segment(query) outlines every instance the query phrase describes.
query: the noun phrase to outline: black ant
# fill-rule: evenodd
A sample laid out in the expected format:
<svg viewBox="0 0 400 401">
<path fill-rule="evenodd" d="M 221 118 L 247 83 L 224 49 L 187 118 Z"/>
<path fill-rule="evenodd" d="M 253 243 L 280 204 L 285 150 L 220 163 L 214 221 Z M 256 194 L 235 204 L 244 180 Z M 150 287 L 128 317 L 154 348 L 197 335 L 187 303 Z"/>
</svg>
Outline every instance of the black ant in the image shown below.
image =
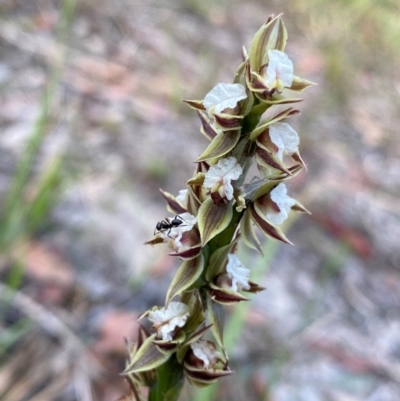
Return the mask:
<svg viewBox="0 0 400 401">
<path fill-rule="evenodd" d="M 167 218 L 157 223 L 154 232 L 154 236 L 157 232 L 164 233 L 168 232 L 166 234 L 169 238 L 173 238 L 169 235 L 173 228 L 177 228 L 178 227 L 183 223 L 184 223 L 184 219 L 178 215 L 177 215 L 171 220 Z"/>
</svg>

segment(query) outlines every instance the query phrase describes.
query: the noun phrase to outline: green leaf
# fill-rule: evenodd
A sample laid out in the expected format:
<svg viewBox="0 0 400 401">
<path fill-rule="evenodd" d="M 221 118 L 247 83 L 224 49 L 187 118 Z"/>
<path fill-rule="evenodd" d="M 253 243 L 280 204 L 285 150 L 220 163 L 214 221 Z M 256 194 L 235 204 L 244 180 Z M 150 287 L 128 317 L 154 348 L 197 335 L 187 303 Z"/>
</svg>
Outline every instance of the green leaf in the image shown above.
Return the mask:
<svg viewBox="0 0 400 401">
<path fill-rule="evenodd" d="M 232 207 L 232 203 L 215 205 L 210 196 L 202 204 L 199 209 L 198 214 L 198 227 L 199 229 L 203 247 L 213 238 L 227 228 L 232 218 L 233 212 Z"/>
</svg>

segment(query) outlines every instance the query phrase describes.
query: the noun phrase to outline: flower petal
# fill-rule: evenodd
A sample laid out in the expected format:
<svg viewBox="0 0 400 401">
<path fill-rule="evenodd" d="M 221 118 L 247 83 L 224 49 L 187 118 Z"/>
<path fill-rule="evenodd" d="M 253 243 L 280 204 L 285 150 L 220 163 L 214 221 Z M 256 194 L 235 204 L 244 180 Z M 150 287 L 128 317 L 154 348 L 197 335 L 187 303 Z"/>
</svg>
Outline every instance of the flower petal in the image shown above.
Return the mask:
<svg viewBox="0 0 400 401">
<path fill-rule="evenodd" d="M 279 50 L 268 50 L 268 55 L 269 61 L 268 66 L 266 70 L 266 83 L 269 89 L 276 88 L 280 93 L 285 87 L 289 88 L 292 84 L 294 75 L 293 74 L 293 63 L 285 53 Z"/>
<path fill-rule="evenodd" d="M 250 270 L 244 267 L 237 256 L 231 253 L 228 256 L 228 263 L 226 267 L 227 272 L 232 281 L 231 288 L 234 291 L 246 290 L 250 289 L 249 280 Z"/>
<path fill-rule="evenodd" d="M 273 143 L 278 147 L 278 151 L 277 156 L 282 161 L 284 154 L 291 155 L 298 151 L 298 146 L 300 142 L 299 137 L 297 133 L 289 124 L 285 123 L 278 122 L 273 124 L 269 126 L 269 135 Z"/>
<path fill-rule="evenodd" d="M 230 158 L 220 159 L 216 165 L 211 166 L 209 170 L 207 171 L 203 185 L 206 188 L 210 188 L 212 193 L 217 191 L 221 197 L 221 198 L 225 198 L 229 201 L 233 199 L 233 187 L 231 181 L 239 178 L 243 170 L 241 166 L 237 161 L 235 157 L 228 157 Z"/>
<path fill-rule="evenodd" d="M 290 210 L 291 210 L 292 206 L 296 204 L 296 200 L 287 196 L 287 189 L 285 183 L 281 183 L 271 191 L 270 196 L 271 200 L 278 206 L 279 211 L 274 211 L 276 210 L 271 211 L 266 214 L 267 219 L 273 224 L 276 225 L 283 223 L 283 221 L 287 219 Z"/>
<path fill-rule="evenodd" d="M 207 112 L 221 113 L 224 109 L 229 108 L 234 108 L 240 100 L 247 98 L 246 90 L 244 86 L 240 84 L 236 84 L 218 83 L 205 97 L 203 103 L 207 110 Z"/>
<path fill-rule="evenodd" d="M 144 315 L 153 323 L 153 327 L 157 330 L 158 337 L 160 337 L 164 340 L 172 340 L 172 335 L 177 327 L 182 327 L 184 326 L 189 315 L 189 310 L 188 306 L 183 303 L 179 302 L 171 302 L 165 307 L 156 309 L 149 311 Z"/>
</svg>

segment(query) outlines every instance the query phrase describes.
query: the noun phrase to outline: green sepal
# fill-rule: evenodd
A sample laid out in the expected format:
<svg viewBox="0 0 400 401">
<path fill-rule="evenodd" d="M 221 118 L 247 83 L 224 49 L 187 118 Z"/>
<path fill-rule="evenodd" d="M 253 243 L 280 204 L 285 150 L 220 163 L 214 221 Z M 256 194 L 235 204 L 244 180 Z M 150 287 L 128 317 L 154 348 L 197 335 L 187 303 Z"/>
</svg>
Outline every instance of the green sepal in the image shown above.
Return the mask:
<svg viewBox="0 0 400 401">
<path fill-rule="evenodd" d="M 251 132 L 250 136 L 250 140 L 254 140 L 262 133 L 272 124 L 294 115 L 301 113 L 297 110 L 292 109 L 294 108 L 288 108 L 277 115 L 259 125 L 256 129 Z"/>
<path fill-rule="evenodd" d="M 209 117 L 207 113 L 202 111 L 198 111 L 198 114 L 202 124 L 200 131 L 205 137 L 211 141 L 213 139 L 218 135 L 218 133 L 217 129 L 213 126 L 212 121 Z"/>
<path fill-rule="evenodd" d="M 245 198 L 253 201 L 261 196 L 267 192 L 271 192 L 270 191 L 271 186 L 277 186 L 280 182 L 296 177 L 303 168 L 303 166 L 297 163 L 296 165 L 289 167 L 288 170 L 290 174 L 285 173 L 281 173 L 269 176 L 265 179 L 260 179 L 253 182 L 249 183 L 244 186 L 244 194 Z M 260 166 L 258 166 L 258 167 L 260 171 Z"/>
<path fill-rule="evenodd" d="M 236 130 L 240 130 L 241 128 L 241 122 L 243 118 L 243 115 L 236 115 L 225 113 L 215 113 L 214 116 L 214 121 L 217 128 L 220 129 L 225 132 L 228 131 Z"/>
<path fill-rule="evenodd" d="M 295 77 L 294 75 L 292 84 L 290 88 L 287 88 L 293 91 L 299 92 L 303 92 L 306 89 L 312 86 L 318 85 L 318 84 L 296 76 Z"/>
<path fill-rule="evenodd" d="M 201 191 L 202 186 L 189 186 L 188 192 L 187 203 L 187 210 L 191 215 L 196 216 L 198 212 L 198 210 L 201 204 L 201 202 L 198 197 L 198 195 L 195 190 L 199 189 Z"/>
<path fill-rule="evenodd" d="M 141 346 L 131 358 L 130 363 L 122 373 L 123 374 L 137 373 L 154 369 L 161 365 L 167 361 L 171 355 L 170 353 L 166 354 L 159 351 L 157 347 L 153 342 L 156 337 L 156 333 L 155 333 L 149 337 L 145 340 Z"/>
<path fill-rule="evenodd" d="M 282 180 L 271 180 L 262 182 L 262 180 L 260 184 L 257 188 L 255 188 L 250 197 L 251 200 L 254 201 L 271 192 L 272 189 L 278 185 L 281 181 Z"/>
<path fill-rule="evenodd" d="M 180 301 L 188 306 L 190 311 L 190 314 L 188 318 L 184 327 L 185 332 L 190 336 L 200 325 L 204 323 L 205 319 L 204 308 L 198 290 L 194 290 L 192 291 L 183 293 Z"/>
<path fill-rule="evenodd" d="M 298 212 L 306 213 L 310 215 L 313 214 L 303 206 L 300 202 L 296 201 L 296 202 L 291 208 L 291 210 Z"/>
<path fill-rule="evenodd" d="M 201 172 L 197 172 L 193 177 L 186 182 L 187 185 L 203 185 L 205 177 L 205 173 Z"/>
<path fill-rule="evenodd" d="M 251 212 L 248 210 L 246 210 L 240 222 L 240 227 L 243 240 L 245 244 L 249 247 L 258 251 L 263 255 L 263 251 L 261 245 L 261 244 L 256 235 L 253 226 L 253 222 L 251 216 Z"/>
<path fill-rule="evenodd" d="M 291 173 L 289 169 L 281 162 L 277 156 L 269 151 L 264 149 L 260 147 L 257 147 L 256 154 L 256 163 L 261 166 L 263 167 L 276 169 L 289 175 L 291 175 Z"/>
<path fill-rule="evenodd" d="M 182 102 L 183 102 L 189 106 L 191 108 L 195 110 L 205 111 L 206 109 L 203 104 L 203 100 L 182 100 Z"/>
<path fill-rule="evenodd" d="M 245 60 L 238 68 L 236 74 L 234 78 L 234 83 L 239 83 L 245 87 L 246 89 L 247 98 L 242 100 L 239 102 L 240 110 L 240 114 L 245 117 L 252 111 L 254 103 L 254 96 L 252 92 L 247 85 L 247 80 L 246 78 L 248 66 L 247 54 L 243 54 L 243 59 Z M 245 51 L 244 47 L 243 49 L 244 53 Z"/>
<path fill-rule="evenodd" d="M 224 271 L 227 260 L 227 255 L 231 252 L 233 248 L 236 244 L 236 242 L 234 242 L 220 248 L 213 252 L 210 258 L 206 271 L 205 277 L 208 282 L 212 281 L 216 276 Z"/>
<path fill-rule="evenodd" d="M 189 260 L 185 260 L 179 268 L 171 284 L 167 293 L 166 300 L 166 305 L 177 295 L 181 293 L 190 287 L 200 276 L 203 270 L 204 264 L 204 256 L 200 253 L 197 257 Z"/>
<path fill-rule="evenodd" d="M 197 162 L 204 161 L 215 158 L 223 156 L 234 148 L 238 142 L 240 137 L 240 132 L 238 129 L 233 131 L 221 132 L 215 137 L 202 154 L 198 157 Z"/>
<path fill-rule="evenodd" d="M 215 302 L 209 297 L 207 297 L 207 308 L 208 312 L 209 320 L 212 323 L 211 330 L 217 342 L 223 351 L 225 358 L 226 356 L 226 351 L 224 346 L 223 337 L 223 331 L 225 318 L 225 314 L 223 309 L 221 305 Z"/>
<path fill-rule="evenodd" d="M 281 18 L 281 14 L 274 17 L 269 17 L 267 21 L 257 32 L 254 36 L 251 42 L 249 52 L 249 62 L 252 70 L 258 72 L 262 66 L 268 63 L 268 50 L 272 50 L 276 49 L 282 51 L 285 49 L 287 38 L 287 32 L 284 24 Z"/>
<path fill-rule="evenodd" d="M 202 388 L 207 386 L 215 382 L 220 378 L 230 375 L 235 372 L 228 370 L 213 370 L 197 369 L 192 367 L 187 363 L 185 361 L 184 366 L 185 370 L 184 372 L 186 377 L 192 385 L 198 388 Z"/>
<path fill-rule="evenodd" d="M 242 301 L 248 301 L 251 300 L 238 292 L 228 289 L 220 288 L 211 282 L 210 285 L 209 295 L 213 301 L 223 305 L 232 305 Z"/>
<path fill-rule="evenodd" d="M 284 234 L 281 229 L 268 222 L 262 215 L 262 213 L 257 206 L 257 202 L 256 202 L 250 206 L 251 215 L 253 220 L 256 224 L 266 235 L 279 240 L 288 244 L 293 245 Z"/>
<path fill-rule="evenodd" d="M 201 338 L 206 331 L 211 327 L 212 327 L 212 324 L 208 325 L 203 325 L 196 330 L 187 340 L 185 343 L 185 345 L 189 345 L 198 340 L 201 339 Z"/>
<path fill-rule="evenodd" d="M 266 104 L 271 106 L 274 105 L 281 105 L 285 104 L 298 103 L 303 101 L 303 99 L 299 98 L 287 98 L 282 95 L 275 93 L 271 96 L 267 94 L 255 92 L 255 96 L 262 102 Z"/>
<path fill-rule="evenodd" d="M 233 213 L 232 202 L 230 202 L 227 204 L 221 204 L 215 205 L 211 197 L 208 197 L 202 204 L 199 209 L 198 214 L 198 227 L 199 229 L 203 247 L 213 238 L 227 228 L 232 218 Z"/>
<path fill-rule="evenodd" d="M 177 358 L 180 363 L 182 363 L 185 356 L 190 347 L 190 344 L 200 339 L 207 330 L 212 326 L 211 324 L 207 326 L 203 324 L 203 325 L 199 326 L 197 330 L 192 335 L 188 337 L 186 342 L 177 350 Z"/>
<path fill-rule="evenodd" d="M 188 260 L 192 259 L 196 257 L 201 253 L 202 249 L 200 245 L 200 243 L 198 247 L 197 245 L 189 248 L 187 248 L 181 251 L 178 251 L 169 253 L 170 256 L 173 256 L 178 257 L 184 260 Z"/>
<path fill-rule="evenodd" d="M 177 215 L 178 214 L 185 213 L 186 209 L 177 201 L 176 197 L 169 193 L 160 189 L 159 190 L 168 203 L 168 211 Z"/>
</svg>

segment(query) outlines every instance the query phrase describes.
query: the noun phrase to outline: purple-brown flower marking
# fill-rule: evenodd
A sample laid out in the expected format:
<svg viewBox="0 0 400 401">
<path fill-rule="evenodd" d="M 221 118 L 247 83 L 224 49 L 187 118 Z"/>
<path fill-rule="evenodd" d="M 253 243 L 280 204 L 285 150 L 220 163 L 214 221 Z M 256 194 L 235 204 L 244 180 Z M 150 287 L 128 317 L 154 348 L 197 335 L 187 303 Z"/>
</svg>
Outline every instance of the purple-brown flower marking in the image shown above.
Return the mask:
<svg viewBox="0 0 400 401">
<path fill-rule="evenodd" d="M 249 300 L 249 298 L 243 296 L 239 291 L 244 291 L 252 293 L 255 293 L 263 290 L 264 288 L 250 281 L 250 270 L 244 267 L 236 255 L 228 252 L 226 265 L 223 271 L 216 276 L 210 283 L 210 295 L 214 301 L 223 304 L 229 304 Z"/>
<path fill-rule="evenodd" d="M 198 387 L 202 387 L 210 384 L 222 377 L 232 374 L 233 372 L 229 370 L 228 363 L 226 359 L 217 349 L 214 343 L 210 341 L 200 339 L 192 343 L 191 343 L 184 362 L 184 371 L 185 375 L 192 384 Z"/>
</svg>

